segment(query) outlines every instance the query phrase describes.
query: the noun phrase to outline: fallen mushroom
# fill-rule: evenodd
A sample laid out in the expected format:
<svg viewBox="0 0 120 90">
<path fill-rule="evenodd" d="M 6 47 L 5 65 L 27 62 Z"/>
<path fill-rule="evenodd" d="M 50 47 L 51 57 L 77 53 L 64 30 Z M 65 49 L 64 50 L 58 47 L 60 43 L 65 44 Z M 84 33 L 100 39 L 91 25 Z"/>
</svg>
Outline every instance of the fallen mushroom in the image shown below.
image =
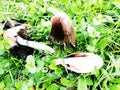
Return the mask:
<svg viewBox="0 0 120 90">
<path fill-rule="evenodd" d="M 55 52 L 54 49 L 43 43 L 39 42 L 29 41 L 24 39 L 19 36 L 17 36 L 16 39 L 17 39 L 17 43 L 19 43 L 21 45 L 33 48 L 38 50 L 42 50 L 47 51 L 51 53 L 54 53 Z"/>
<path fill-rule="evenodd" d="M 24 46 L 21 45 L 16 42 L 16 36 L 18 35 L 23 38 L 25 39 L 29 39 L 30 37 L 30 36 L 27 31 L 26 25 L 22 24 L 26 22 L 26 20 L 19 20 L 8 18 L 6 20 L 1 22 L 0 25 L 0 29 L 3 30 L 3 38 L 8 40 L 10 44 L 10 49 L 9 49 L 11 54 L 16 57 L 19 58 L 27 59 L 26 58 L 27 56 L 33 53 L 33 49 L 28 47 Z"/>
<path fill-rule="evenodd" d="M 76 38 L 75 33 L 73 28 L 72 23 L 68 15 L 62 12 L 57 13 L 54 17 L 53 15 L 52 22 L 52 26 L 51 31 L 49 37 L 50 40 L 56 43 L 63 43 L 70 42 L 73 47 L 75 47 L 76 42 Z"/>
<path fill-rule="evenodd" d="M 21 26 L 18 26 L 8 29 L 5 31 L 4 30 L 3 38 L 8 40 L 10 43 L 10 47 L 12 47 L 18 44 L 16 42 L 16 37 L 14 36 L 17 36 L 20 32 L 22 35 L 26 35 L 27 33 L 28 32 L 24 29 L 27 28 L 23 25 L 19 25 Z M 24 30 L 24 31 L 23 32 L 23 30 Z"/>
<path fill-rule="evenodd" d="M 14 55 L 19 57 L 22 58 L 26 59 L 27 55 L 28 55 L 32 54 L 33 50 L 34 49 L 38 50 L 49 51 L 50 53 L 54 53 L 54 49 L 53 49 L 50 47 L 42 43 L 31 41 L 27 40 L 30 38 L 30 34 L 29 36 L 27 29 L 26 31 L 26 25 L 22 24 L 21 25 L 18 21 L 17 23 L 17 20 L 11 19 L 7 19 L 7 22 L 9 22 L 9 24 L 7 23 L 1 23 L 1 27 L 2 27 L 6 28 L 6 26 L 10 27 L 9 29 L 2 31 L 4 32 L 3 34 L 3 38 L 8 40 L 10 43 L 10 52 Z M 9 25 L 6 25 L 7 24 Z"/>
<path fill-rule="evenodd" d="M 33 48 L 39 50 L 50 51 L 50 53 L 54 53 L 54 49 L 53 49 L 50 47 L 42 43 L 31 41 L 29 41 L 20 37 L 21 36 L 17 35 L 21 33 L 22 35 L 26 35 L 27 33 L 25 29 L 25 26 L 21 25 L 22 26 L 17 26 L 9 29 L 4 32 L 3 36 L 4 38 L 9 40 L 10 42 L 11 47 L 18 45 L 18 44 L 21 45 Z"/>
<path fill-rule="evenodd" d="M 77 73 L 87 73 L 92 72 L 96 69 L 100 69 L 102 67 L 103 63 L 103 59 L 99 56 L 93 53 L 89 53 L 85 52 L 86 53 L 77 53 L 69 55 L 67 58 L 60 59 L 56 59 L 55 61 L 57 66 L 58 65 L 62 65 L 69 70 L 73 71 Z"/>
<path fill-rule="evenodd" d="M 5 29 L 5 30 L 13 27 L 18 26 L 26 22 L 26 20 L 20 20 L 8 18 L 7 17 L 6 21 L 3 22 L 3 29 Z"/>
</svg>

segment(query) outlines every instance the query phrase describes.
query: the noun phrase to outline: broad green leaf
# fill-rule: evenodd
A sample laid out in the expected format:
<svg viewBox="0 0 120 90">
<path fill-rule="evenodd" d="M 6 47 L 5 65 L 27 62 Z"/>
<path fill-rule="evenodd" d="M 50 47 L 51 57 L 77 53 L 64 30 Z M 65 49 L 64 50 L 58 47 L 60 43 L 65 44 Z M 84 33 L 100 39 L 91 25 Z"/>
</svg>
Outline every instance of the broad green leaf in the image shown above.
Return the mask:
<svg viewBox="0 0 120 90">
<path fill-rule="evenodd" d="M 89 45 L 87 45 L 87 50 L 91 52 L 94 52 L 95 50 L 95 46 Z"/>
<path fill-rule="evenodd" d="M 5 50 L 0 48 L 0 55 L 3 55 L 5 51 Z"/>
<path fill-rule="evenodd" d="M 6 39 L 3 40 L 4 47 L 5 49 L 9 49 L 10 48 L 10 44 L 8 40 Z"/>
<path fill-rule="evenodd" d="M 10 86 L 12 82 L 10 75 L 6 75 L 4 79 L 4 84 L 5 82 L 6 86 Z"/>
<path fill-rule="evenodd" d="M 32 86 L 34 82 L 32 79 L 29 79 L 28 82 L 28 86 Z M 36 78 L 37 78 L 37 77 L 36 76 Z"/>
<path fill-rule="evenodd" d="M 5 62 L 4 64 L 4 68 L 6 68 L 10 66 L 10 63 L 9 62 Z"/>
<path fill-rule="evenodd" d="M 70 80 L 69 80 L 66 78 L 61 78 L 60 81 L 63 86 L 74 86 L 75 85 L 74 81 Z"/>
<path fill-rule="evenodd" d="M 30 86 L 29 85 L 28 90 L 35 90 L 34 86 Z"/>
<path fill-rule="evenodd" d="M 105 50 L 103 49 L 107 46 L 111 39 L 109 38 L 105 38 L 101 39 L 97 44 L 96 47 L 97 48 L 101 50 Z"/>
<path fill-rule="evenodd" d="M 109 90 L 120 90 L 120 84 L 112 84 L 114 85 L 110 85 L 108 86 Z"/>
<path fill-rule="evenodd" d="M 58 68 L 55 70 L 55 74 L 58 74 L 56 75 L 61 76 L 62 75 L 64 71 L 60 68 Z"/>
<path fill-rule="evenodd" d="M 37 61 L 37 72 L 38 72 L 44 68 L 44 62 L 42 61 Z"/>
<path fill-rule="evenodd" d="M 89 75 L 86 79 L 87 86 L 88 85 L 93 85 L 93 82 L 90 76 Z"/>
<path fill-rule="evenodd" d="M 81 77 L 78 79 L 78 83 L 77 90 L 89 90 L 87 88 L 87 84 L 85 78 Z"/>
<path fill-rule="evenodd" d="M 119 83 L 120 85 L 120 78 L 116 78 L 112 81 L 115 83 Z"/>
<path fill-rule="evenodd" d="M 0 90 L 4 90 L 5 85 L 3 81 L 1 81 L 0 84 Z"/>
<path fill-rule="evenodd" d="M 52 78 L 47 78 L 43 84 L 42 87 L 43 90 L 45 90 L 45 88 L 49 88 L 47 87 L 51 85 Z"/>
<path fill-rule="evenodd" d="M 9 87 L 5 87 L 4 90 L 17 90 L 15 88 L 11 86 L 12 87 L 7 86 Z"/>
<path fill-rule="evenodd" d="M 25 68 L 26 67 L 30 73 L 35 73 L 36 71 L 35 60 L 33 56 L 32 55 L 28 55 L 30 56 L 27 56 Z"/>
<path fill-rule="evenodd" d="M 22 90 L 28 90 L 28 85 L 24 85 L 23 87 L 22 85 Z"/>
<path fill-rule="evenodd" d="M 4 71 L 1 67 L 0 70 L 0 74 L 4 74 Z"/>
<path fill-rule="evenodd" d="M 64 87 L 60 87 L 60 90 L 66 90 L 66 88 Z"/>
<path fill-rule="evenodd" d="M 57 67 L 54 60 L 52 61 L 51 62 L 49 66 L 50 69 L 52 70 L 56 70 L 57 68 Z"/>
<path fill-rule="evenodd" d="M 3 42 L 0 42 L 0 55 L 4 54 L 5 51 L 4 48 Z"/>
<path fill-rule="evenodd" d="M 46 90 L 59 90 L 59 86 L 58 85 L 54 83 L 55 84 L 52 84 L 49 86 L 48 87 Z"/>
<path fill-rule="evenodd" d="M 100 33 L 101 32 L 96 31 L 96 30 L 93 26 L 89 26 L 89 24 L 87 30 L 88 32 L 90 37 L 94 38 L 95 37 L 99 37 Z"/>
<path fill-rule="evenodd" d="M 15 86 L 16 89 L 18 89 L 22 86 L 21 85 L 20 83 L 16 83 Z"/>
</svg>

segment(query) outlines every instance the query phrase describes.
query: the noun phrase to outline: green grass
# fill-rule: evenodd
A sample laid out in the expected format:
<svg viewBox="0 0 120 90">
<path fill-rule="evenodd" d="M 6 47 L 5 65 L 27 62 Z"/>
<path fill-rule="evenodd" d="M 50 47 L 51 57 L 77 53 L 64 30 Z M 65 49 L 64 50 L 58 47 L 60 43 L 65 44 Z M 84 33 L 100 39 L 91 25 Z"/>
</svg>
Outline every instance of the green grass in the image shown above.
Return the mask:
<svg viewBox="0 0 120 90">
<path fill-rule="evenodd" d="M 0 86 L 0 90 L 34 90 L 34 88 L 37 90 L 67 90 L 71 89 L 78 90 L 120 90 L 120 6 L 119 0 L 52 0 L 14 0 L 0 0 L 0 21 L 4 20 L 8 17 L 19 19 L 25 19 L 30 26 L 29 28 L 31 32 L 32 40 L 43 42 L 51 46 L 55 49 L 56 53 L 53 55 L 47 55 L 44 57 L 40 57 L 44 54 L 41 52 L 32 55 L 34 63 L 33 67 L 38 69 L 35 73 L 30 73 L 32 72 L 27 69 L 31 68 L 29 63 L 26 64 L 25 60 L 15 58 L 10 54 L 8 49 L 9 47 L 8 42 L 2 38 L 2 34 L 0 31 Z M 61 50 L 61 46 L 52 43 L 48 40 L 48 36 L 50 32 L 51 26 L 51 18 L 53 15 L 53 9 L 51 12 L 50 7 L 57 9 L 66 13 L 70 16 L 76 33 L 77 41 L 77 49 L 73 49 L 68 46 L 65 50 Z M 91 52 L 95 53 L 99 55 L 103 58 L 104 62 L 104 66 L 100 70 L 93 73 L 83 74 L 77 74 L 69 71 L 68 74 L 64 68 L 64 67 L 60 66 L 56 67 L 52 61 L 57 58 L 62 58 L 71 53 L 75 53 L 76 52 Z M 115 2 L 119 2 L 119 3 L 115 4 Z"/>
</svg>

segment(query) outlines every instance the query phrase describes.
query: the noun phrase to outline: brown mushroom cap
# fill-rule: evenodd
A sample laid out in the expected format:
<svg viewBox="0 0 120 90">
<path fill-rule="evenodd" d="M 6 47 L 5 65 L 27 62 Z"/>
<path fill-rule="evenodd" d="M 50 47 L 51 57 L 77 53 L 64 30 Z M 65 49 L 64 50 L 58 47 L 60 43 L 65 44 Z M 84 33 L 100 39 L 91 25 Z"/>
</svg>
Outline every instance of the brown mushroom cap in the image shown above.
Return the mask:
<svg viewBox="0 0 120 90">
<path fill-rule="evenodd" d="M 52 22 L 52 26 L 51 31 L 49 37 L 53 42 L 58 43 L 65 43 L 69 41 L 72 45 L 73 46 L 75 47 L 76 39 L 75 33 L 73 28 L 72 23 L 70 19 L 67 14 L 66 14 L 62 12 L 59 13 L 54 16 L 53 15 Z"/>
</svg>

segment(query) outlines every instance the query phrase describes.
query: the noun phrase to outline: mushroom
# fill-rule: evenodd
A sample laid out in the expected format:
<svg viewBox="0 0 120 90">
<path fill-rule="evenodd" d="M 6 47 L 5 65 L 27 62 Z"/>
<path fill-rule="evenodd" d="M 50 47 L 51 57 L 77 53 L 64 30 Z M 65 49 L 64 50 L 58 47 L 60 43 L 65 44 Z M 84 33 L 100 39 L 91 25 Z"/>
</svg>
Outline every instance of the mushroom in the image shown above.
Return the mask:
<svg viewBox="0 0 120 90">
<path fill-rule="evenodd" d="M 31 41 L 27 39 L 30 39 L 30 35 L 29 35 L 27 30 L 27 26 L 24 24 L 19 23 L 18 21 L 22 21 L 21 22 L 24 20 L 7 19 L 7 21 L 4 23 L 0 23 L 2 24 L 0 25 L 4 31 L 3 32 L 3 38 L 8 40 L 10 44 L 10 50 L 11 54 L 14 54 L 12 55 L 22 58 L 26 59 L 24 58 L 28 57 L 26 56 L 31 54 L 33 53 L 33 49 L 40 50 L 42 50 L 46 52 L 47 51 L 51 53 L 54 53 L 55 52 L 54 49 L 43 43 L 39 42 Z M 10 27 L 6 30 L 3 29 L 5 28 L 7 28 L 5 27 Z M 5 23 L 8 22 L 10 23 L 8 24 L 9 23 Z"/>
<path fill-rule="evenodd" d="M 25 28 L 27 27 L 25 25 L 21 25 L 19 26 L 13 27 L 9 29 L 8 28 L 5 32 L 4 30 L 3 37 L 3 38 L 9 40 L 10 44 L 10 47 L 16 46 L 17 45 L 16 40 L 16 36 L 19 34 L 25 36 L 23 35 L 27 35 L 27 32 Z"/>
<path fill-rule="evenodd" d="M 69 70 L 73 71 L 77 73 L 87 73 L 92 72 L 96 69 L 100 69 L 102 67 L 103 63 L 103 59 L 99 56 L 93 53 L 84 52 L 82 53 L 75 53 L 70 55 L 66 58 L 61 59 L 63 58 L 57 59 L 55 61 L 57 66 L 58 65 L 62 65 L 68 69 Z"/>
<path fill-rule="evenodd" d="M 50 51 L 50 53 L 54 53 L 54 49 L 53 49 L 47 45 L 44 44 L 40 42 L 30 41 L 22 38 L 21 36 L 23 35 L 23 36 L 27 35 L 27 31 L 25 30 L 25 26 L 23 25 L 19 26 L 17 26 L 9 29 L 5 31 L 3 35 L 4 39 L 8 39 L 10 43 L 10 46 L 11 48 L 18 45 L 18 44 L 24 46 L 25 46 L 39 50 Z"/>
<path fill-rule="evenodd" d="M 51 54 L 55 52 L 55 50 L 49 46 L 41 42 L 30 41 L 22 38 L 19 36 L 17 36 L 16 39 L 17 39 L 17 43 L 19 43 L 21 45 L 25 46 L 36 49 L 37 50 L 44 50 L 46 53 L 47 51 L 51 53 Z"/>
<path fill-rule="evenodd" d="M 50 40 L 56 43 L 63 43 L 70 42 L 73 47 L 75 47 L 76 41 L 76 37 L 73 26 L 72 27 L 72 23 L 68 15 L 63 12 L 61 12 L 57 13 L 54 17 L 53 15 L 52 22 L 52 26 L 51 31 L 49 37 Z"/>
</svg>

